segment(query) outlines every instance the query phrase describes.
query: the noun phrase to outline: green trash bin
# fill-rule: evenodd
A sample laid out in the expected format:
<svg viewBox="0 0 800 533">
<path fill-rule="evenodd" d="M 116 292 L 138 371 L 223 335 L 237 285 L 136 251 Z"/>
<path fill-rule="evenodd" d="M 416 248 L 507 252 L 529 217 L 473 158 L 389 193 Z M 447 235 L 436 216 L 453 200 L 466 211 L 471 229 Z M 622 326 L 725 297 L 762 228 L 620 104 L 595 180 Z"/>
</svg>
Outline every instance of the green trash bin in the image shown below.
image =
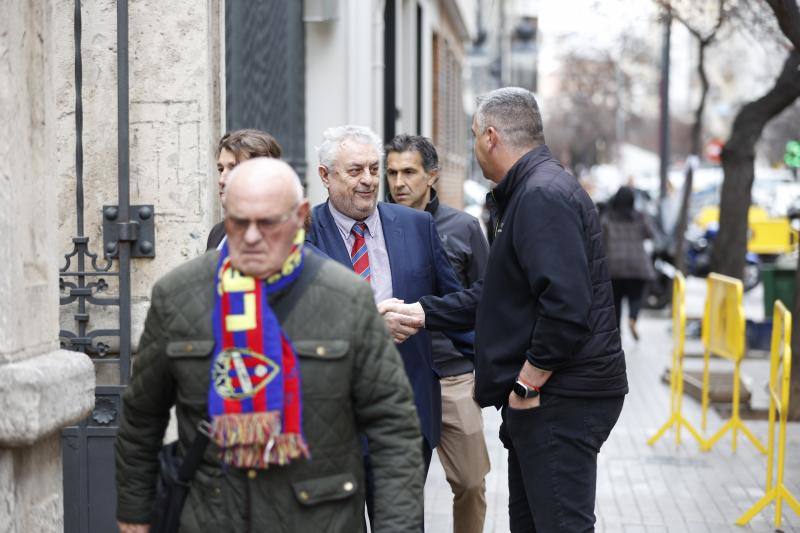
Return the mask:
<svg viewBox="0 0 800 533">
<path fill-rule="evenodd" d="M 789 311 L 794 311 L 796 269 L 792 269 L 779 267 L 773 264 L 761 264 L 761 276 L 763 284 L 764 304 L 764 308 L 765 318 L 769 319 L 773 316 L 774 308 L 774 304 L 776 300 L 781 300 Z"/>
</svg>

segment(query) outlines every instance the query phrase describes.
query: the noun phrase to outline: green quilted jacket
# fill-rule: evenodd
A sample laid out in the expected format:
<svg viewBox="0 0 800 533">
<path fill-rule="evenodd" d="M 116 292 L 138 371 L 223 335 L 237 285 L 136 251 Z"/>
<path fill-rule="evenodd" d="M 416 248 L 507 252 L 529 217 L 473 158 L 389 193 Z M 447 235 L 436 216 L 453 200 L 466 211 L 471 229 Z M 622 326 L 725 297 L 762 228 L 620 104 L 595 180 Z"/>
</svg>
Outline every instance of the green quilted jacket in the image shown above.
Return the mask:
<svg viewBox="0 0 800 533">
<path fill-rule="evenodd" d="M 224 469 L 216 458 L 217 448 L 211 443 L 193 480 L 181 519 L 181 532 L 358 532 L 364 529 L 364 480 L 359 433 L 367 434 L 376 479 L 374 532 L 419 531 L 422 518 L 423 480 L 420 431 L 411 390 L 401 359 L 376 309 L 370 289 L 351 272 L 333 262 L 308 253 L 306 261 L 325 261 L 316 277 L 282 323 L 297 352 L 302 378 L 303 428 L 312 458 L 262 470 Z M 122 522 L 149 523 L 158 469 L 157 458 L 172 405 L 176 406 L 180 451 L 183 455 L 195 437 L 197 424 L 206 415 L 210 365 L 214 343 L 210 320 L 218 252 L 212 251 L 170 272 L 155 285 L 138 354 L 134 360 L 133 378 L 124 395 L 124 413 L 116 444 L 117 517 Z M 269 301 L 273 305 L 284 295 L 278 294 Z"/>
</svg>

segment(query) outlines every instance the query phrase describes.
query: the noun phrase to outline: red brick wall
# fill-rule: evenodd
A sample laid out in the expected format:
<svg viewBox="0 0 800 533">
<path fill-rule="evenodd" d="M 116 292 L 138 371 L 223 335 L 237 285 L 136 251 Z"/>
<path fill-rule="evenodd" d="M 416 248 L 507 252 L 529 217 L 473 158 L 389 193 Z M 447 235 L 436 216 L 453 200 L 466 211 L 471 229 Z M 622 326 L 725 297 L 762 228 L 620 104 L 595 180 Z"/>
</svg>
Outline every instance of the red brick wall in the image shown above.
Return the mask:
<svg viewBox="0 0 800 533">
<path fill-rule="evenodd" d="M 457 54 L 461 51 L 453 45 L 453 40 L 440 33 L 435 33 L 433 41 L 433 140 L 438 152 L 440 163 L 440 178 L 436 188 L 443 203 L 458 208 L 463 208 L 463 190 L 462 185 L 467 176 L 468 167 L 467 136 L 469 127 L 463 106 L 463 84 L 461 58 Z"/>
</svg>

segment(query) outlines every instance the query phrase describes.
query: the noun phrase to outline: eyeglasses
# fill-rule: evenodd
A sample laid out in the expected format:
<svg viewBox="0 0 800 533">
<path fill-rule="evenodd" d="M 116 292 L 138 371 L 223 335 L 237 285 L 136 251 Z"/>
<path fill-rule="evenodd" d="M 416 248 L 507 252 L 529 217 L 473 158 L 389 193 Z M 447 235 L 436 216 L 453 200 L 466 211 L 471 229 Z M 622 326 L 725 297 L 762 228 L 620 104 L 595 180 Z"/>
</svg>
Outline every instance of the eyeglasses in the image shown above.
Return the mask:
<svg viewBox="0 0 800 533">
<path fill-rule="evenodd" d="M 237 234 L 244 234 L 249 228 L 254 223 L 263 237 L 272 233 L 291 218 L 299 204 L 295 203 L 287 212 L 279 216 L 270 218 L 252 219 L 243 219 L 227 214 L 225 218 L 226 232 Z"/>
</svg>

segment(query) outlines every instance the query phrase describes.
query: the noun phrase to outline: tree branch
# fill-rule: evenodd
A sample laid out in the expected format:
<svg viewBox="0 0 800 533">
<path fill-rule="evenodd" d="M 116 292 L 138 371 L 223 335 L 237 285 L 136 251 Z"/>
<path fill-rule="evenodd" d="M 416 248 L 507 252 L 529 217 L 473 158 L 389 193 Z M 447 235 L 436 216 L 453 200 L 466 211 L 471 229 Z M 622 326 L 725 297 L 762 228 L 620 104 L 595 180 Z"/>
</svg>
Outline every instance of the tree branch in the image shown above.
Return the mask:
<svg viewBox="0 0 800 533">
<path fill-rule="evenodd" d="M 775 15 L 782 32 L 792 44 L 797 51 L 800 51 L 800 7 L 796 0 L 765 0 Z"/>
<path fill-rule="evenodd" d="M 655 0 L 656 4 L 665 9 L 669 10 L 672 16 L 679 22 L 699 41 L 705 45 L 710 44 L 715 38 L 717 33 L 727 17 L 727 9 L 730 0 L 718 0 L 718 11 L 715 23 L 711 29 L 705 34 L 700 28 L 692 24 L 689 17 L 676 8 L 671 0 Z"/>
<path fill-rule="evenodd" d="M 738 114 L 734 122 L 731 136 L 722 151 L 736 152 L 747 155 L 747 157 L 754 157 L 755 145 L 759 138 L 765 124 L 784 109 L 793 103 L 800 95 L 800 51 L 795 50 L 788 55 L 773 88 L 760 98 L 745 105 Z"/>
</svg>

